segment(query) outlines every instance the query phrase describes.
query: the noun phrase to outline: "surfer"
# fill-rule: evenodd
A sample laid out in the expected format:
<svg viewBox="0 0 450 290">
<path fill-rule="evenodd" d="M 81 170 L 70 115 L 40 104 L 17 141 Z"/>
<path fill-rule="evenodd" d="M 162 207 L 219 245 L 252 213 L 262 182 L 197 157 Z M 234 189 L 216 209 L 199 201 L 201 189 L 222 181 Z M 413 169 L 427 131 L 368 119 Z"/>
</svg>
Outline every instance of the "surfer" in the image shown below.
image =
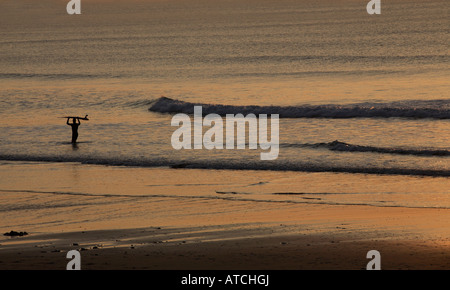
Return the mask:
<svg viewBox="0 0 450 290">
<path fill-rule="evenodd" d="M 70 118 L 67 118 L 67 122 L 66 123 L 72 127 L 72 144 L 75 144 L 78 136 L 78 128 L 81 123 L 79 119 L 80 118 L 72 118 L 72 123 L 69 123 Z"/>
</svg>

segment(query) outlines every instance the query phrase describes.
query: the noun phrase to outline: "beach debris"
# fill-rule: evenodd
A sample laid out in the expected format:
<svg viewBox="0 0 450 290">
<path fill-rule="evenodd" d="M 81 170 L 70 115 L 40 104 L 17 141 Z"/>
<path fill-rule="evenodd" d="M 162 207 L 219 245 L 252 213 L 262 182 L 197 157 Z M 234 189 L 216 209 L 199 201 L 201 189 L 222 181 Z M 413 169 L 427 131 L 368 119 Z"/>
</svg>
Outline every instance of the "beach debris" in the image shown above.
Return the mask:
<svg viewBox="0 0 450 290">
<path fill-rule="evenodd" d="M 96 245 L 95 245 L 91 248 L 94 249 L 99 249 L 103 247 L 103 244 L 98 244 Z"/>
<path fill-rule="evenodd" d="M 24 236 L 29 234 L 26 232 L 19 232 L 11 230 L 8 234 L 8 232 L 3 234 L 5 235 L 3 236 Z"/>
</svg>

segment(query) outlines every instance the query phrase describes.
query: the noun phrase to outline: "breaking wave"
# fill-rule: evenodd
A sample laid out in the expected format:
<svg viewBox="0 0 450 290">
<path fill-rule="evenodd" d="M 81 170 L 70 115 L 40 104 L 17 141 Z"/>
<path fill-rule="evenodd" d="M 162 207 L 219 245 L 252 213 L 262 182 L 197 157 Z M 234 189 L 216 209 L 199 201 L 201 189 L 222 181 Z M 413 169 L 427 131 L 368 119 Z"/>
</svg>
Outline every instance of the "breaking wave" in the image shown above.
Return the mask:
<svg viewBox="0 0 450 290">
<path fill-rule="evenodd" d="M 280 118 L 404 118 L 423 119 L 427 118 L 434 119 L 450 119 L 450 100 L 411 101 L 407 101 L 384 103 L 363 103 L 343 105 L 311 105 L 289 106 L 240 106 L 216 104 L 193 103 L 169 98 L 165 97 L 161 97 L 153 102 L 149 110 L 153 112 L 164 113 L 178 113 L 193 114 L 194 106 L 202 106 L 203 115 L 213 113 L 221 115 L 242 113 L 244 115 L 252 113 L 257 115 L 262 114 L 278 114 Z"/>
<path fill-rule="evenodd" d="M 382 167 L 352 166 L 313 164 L 299 162 L 285 161 L 279 162 L 263 161 L 257 161 L 253 162 L 245 159 L 222 161 L 224 160 L 191 160 L 187 161 L 173 160 L 162 158 L 156 159 L 104 158 L 96 157 L 98 158 L 77 156 L 46 156 L 14 155 L 0 155 L 0 160 L 10 161 L 57 162 L 62 162 L 114 166 L 145 167 L 163 167 L 176 168 L 199 169 L 236 170 L 260 170 L 283 171 L 318 172 L 352 173 L 371 174 L 394 175 L 435 176 L 433 177 L 450 177 L 450 171 L 445 169 L 424 169 L 410 168 Z"/>
<path fill-rule="evenodd" d="M 441 149 L 413 148 L 396 148 L 382 147 L 370 146 L 356 145 L 338 141 L 336 140 L 332 142 L 321 143 L 307 144 L 309 143 L 301 144 L 295 144 L 286 143 L 280 144 L 280 147 L 289 148 L 323 148 L 328 149 L 332 151 L 351 152 L 369 152 L 389 154 L 407 155 L 424 156 L 450 156 L 450 150 Z"/>
</svg>

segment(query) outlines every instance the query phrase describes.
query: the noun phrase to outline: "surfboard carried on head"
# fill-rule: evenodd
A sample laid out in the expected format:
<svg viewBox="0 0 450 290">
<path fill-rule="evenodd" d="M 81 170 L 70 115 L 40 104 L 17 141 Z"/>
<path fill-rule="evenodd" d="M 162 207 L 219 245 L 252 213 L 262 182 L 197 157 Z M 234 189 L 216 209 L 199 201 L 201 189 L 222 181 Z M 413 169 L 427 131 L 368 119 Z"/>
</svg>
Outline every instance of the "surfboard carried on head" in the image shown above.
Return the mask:
<svg viewBox="0 0 450 290">
<path fill-rule="evenodd" d="M 88 117 L 88 115 L 85 115 L 85 117 L 74 116 L 70 116 L 60 117 L 61 118 L 65 118 L 69 119 L 74 118 L 81 120 L 90 120 L 86 117 Z"/>
</svg>

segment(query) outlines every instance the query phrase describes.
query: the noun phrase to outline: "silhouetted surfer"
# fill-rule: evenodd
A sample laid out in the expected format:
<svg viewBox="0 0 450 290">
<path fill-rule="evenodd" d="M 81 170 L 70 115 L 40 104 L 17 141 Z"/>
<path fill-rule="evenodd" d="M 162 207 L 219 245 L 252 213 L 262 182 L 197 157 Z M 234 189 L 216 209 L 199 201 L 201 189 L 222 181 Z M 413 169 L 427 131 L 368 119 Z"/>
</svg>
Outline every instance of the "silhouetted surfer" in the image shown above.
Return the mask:
<svg viewBox="0 0 450 290">
<path fill-rule="evenodd" d="M 75 144 L 78 136 L 78 128 L 80 124 L 81 124 L 79 119 L 77 118 L 72 118 L 72 123 L 69 123 L 70 118 L 67 118 L 67 122 L 66 123 L 72 127 L 72 144 Z"/>
</svg>

